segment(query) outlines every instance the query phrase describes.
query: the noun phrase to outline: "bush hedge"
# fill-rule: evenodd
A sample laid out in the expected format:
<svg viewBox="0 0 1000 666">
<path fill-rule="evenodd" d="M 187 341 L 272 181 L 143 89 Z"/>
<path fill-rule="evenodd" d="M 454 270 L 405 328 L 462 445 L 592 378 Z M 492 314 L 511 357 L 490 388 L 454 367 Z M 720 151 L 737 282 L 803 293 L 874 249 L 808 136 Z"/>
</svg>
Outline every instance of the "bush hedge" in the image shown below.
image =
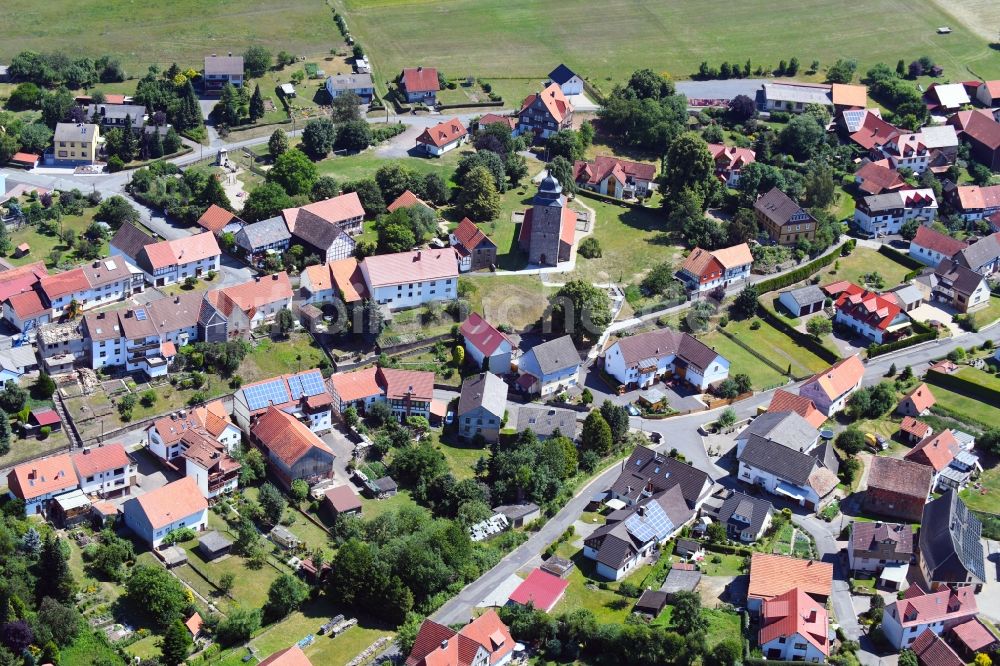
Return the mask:
<svg viewBox="0 0 1000 666">
<path fill-rule="evenodd" d="M 799 267 L 792 271 L 758 283 L 757 286 L 760 293 L 765 293 L 786 287 L 801 281 L 809 277 L 822 268 L 832 263 L 840 257 L 840 253 L 834 250 L 825 255 Z"/>
<path fill-rule="evenodd" d="M 740 546 L 725 544 L 716 544 L 707 542 L 702 544 L 705 550 L 725 554 L 749 556 L 754 552 L 751 548 Z"/>
<path fill-rule="evenodd" d="M 436 105 L 439 110 L 468 108 L 487 107 L 498 107 L 504 105 L 504 101 L 501 99 L 499 100 L 495 100 L 464 103 L 444 104 Z"/>
<path fill-rule="evenodd" d="M 994 405 L 1000 405 L 1000 391 L 977 383 L 956 375 L 944 374 L 930 369 L 925 377 L 928 382 L 942 387 L 970 398 Z"/>
<path fill-rule="evenodd" d="M 933 340 L 937 339 L 940 334 L 936 331 L 928 333 L 922 333 L 889 343 L 881 344 L 872 344 L 867 349 L 867 357 L 872 358 L 892 352 L 907 348 Z"/>
<path fill-rule="evenodd" d="M 927 265 L 882 243 L 878 250 L 879 253 L 911 269 L 919 270 L 927 267 Z"/>
<path fill-rule="evenodd" d="M 577 195 L 583 196 L 608 203 L 631 208 L 646 208 L 646 206 L 640 202 L 630 201 L 626 201 L 581 188 L 577 191 Z"/>
</svg>

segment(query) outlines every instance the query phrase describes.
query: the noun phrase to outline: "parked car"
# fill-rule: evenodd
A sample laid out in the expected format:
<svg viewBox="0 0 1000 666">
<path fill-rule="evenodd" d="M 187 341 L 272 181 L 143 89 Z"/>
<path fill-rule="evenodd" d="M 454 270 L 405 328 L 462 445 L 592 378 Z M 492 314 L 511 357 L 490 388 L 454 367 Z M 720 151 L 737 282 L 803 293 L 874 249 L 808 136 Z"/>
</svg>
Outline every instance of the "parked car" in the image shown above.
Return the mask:
<svg viewBox="0 0 1000 666">
<path fill-rule="evenodd" d="M 880 434 L 866 433 L 865 438 L 866 443 L 869 449 L 876 452 L 886 450 L 888 447 L 888 443 L 886 438 Z"/>
</svg>

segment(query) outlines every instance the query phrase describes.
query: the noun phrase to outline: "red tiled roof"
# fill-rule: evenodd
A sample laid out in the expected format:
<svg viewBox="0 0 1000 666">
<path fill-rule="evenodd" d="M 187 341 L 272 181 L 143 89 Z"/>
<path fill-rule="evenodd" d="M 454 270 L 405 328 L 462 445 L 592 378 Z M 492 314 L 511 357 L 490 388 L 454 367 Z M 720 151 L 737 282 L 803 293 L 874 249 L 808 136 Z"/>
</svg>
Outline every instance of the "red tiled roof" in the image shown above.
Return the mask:
<svg viewBox="0 0 1000 666">
<path fill-rule="evenodd" d="M 751 149 L 734 146 L 727 146 L 723 144 L 715 144 L 709 143 L 708 148 L 716 164 L 716 168 L 728 171 L 741 168 L 751 163 L 755 162 L 755 152 Z"/>
<path fill-rule="evenodd" d="M 469 638 L 484 646 L 491 654 L 490 663 L 495 664 L 503 659 L 513 651 L 515 643 L 508 628 L 499 617 L 495 610 L 489 609 L 460 630 L 459 634 Z"/>
<path fill-rule="evenodd" d="M 101 472 L 127 467 L 130 461 L 122 443 L 115 442 L 104 446 L 88 449 L 72 455 L 72 460 L 79 475 L 85 479 Z"/>
<path fill-rule="evenodd" d="M 381 395 L 382 390 L 377 381 L 377 367 L 370 367 L 359 370 L 332 374 L 328 380 L 331 392 L 335 392 L 343 402 L 351 402 L 365 398 Z"/>
<path fill-rule="evenodd" d="M 818 410 L 811 399 L 791 393 L 779 388 L 774 394 L 767 411 L 774 412 L 794 411 L 804 418 L 807 422 L 815 428 L 819 428 L 826 420 L 826 416 Z"/>
<path fill-rule="evenodd" d="M 570 582 L 536 568 L 528 576 L 514 591 L 508 600 L 521 605 L 533 604 L 535 608 L 546 612 L 550 611 L 563 595 Z"/>
<path fill-rule="evenodd" d="M 334 261 L 328 264 L 333 283 L 340 291 L 345 301 L 350 303 L 369 298 L 367 287 L 358 261 L 353 258 L 347 258 Z"/>
<path fill-rule="evenodd" d="M 199 613 L 196 612 L 184 622 L 186 627 L 193 637 L 198 635 L 200 632 L 203 624 L 203 620 Z"/>
<path fill-rule="evenodd" d="M 952 432 L 949 428 L 935 435 L 930 435 L 916 445 L 904 455 L 904 460 L 915 462 L 929 466 L 938 472 L 947 467 L 960 451 L 960 445 Z"/>
<path fill-rule="evenodd" d="M 406 370 L 387 368 L 378 368 L 379 383 L 384 387 L 386 398 L 390 400 L 400 400 L 408 397 L 414 400 L 429 402 L 433 399 L 434 372 L 428 371 Z"/>
<path fill-rule="evenodd" d="M 859 168 L 854 175 L 862 180 L 858 188 L 869 194 L 879 194 L 886 191 L 894 191 L 905 187 L 906 183 L 896 170 L 890 168 L 883 163 L 885 159 L 878 162 L 868 162 Z"/>
<path fill-rule="evenodd" d="M 783 637 L 787 639 L 797 634 L 811 643 L 824 655 L 828 655 L 830 646 L 828 638 L 828 617 L 826 609 L 800 588 L 795 587 L 780 595 L 764 601 L 761 610 L 761 625 L 759 643 L 763 645 L 777 638 Z"/>
<path fill-rule="evenodd" d="M 914 583 L 905 592 L 902 599 L 894 602 L 886 607 L 886 612 L 894 611 L 903 628 L 958 618 L 965 616 L 973 617 L 979 613 L 973 587 L 960 587 L 953 590 L 946 587 L 934 592 L 925 592 L 918 583 Z"/>
<path fill-rule="evenodd" d="M 964 210 L 977 210 L 990 208 L 994 208 L 1000 206 L 1000 185 L 982 186 L 971 185 L 973 186 L 958 186 L 955 190 L 955 194 L 958 199 L 960 207 Z"/>
<path fill-rule="evenodd" d="M 401 78 L 403 86 L 408 93 L 419 92 L 435 92 L 440 90 L 437 68 L 418 67 L 403 69 Z"/>
<path fill-rule="evenodd" d="M 371 256 L 364 259 L 363 268 L 372 287 L 388 286 L 402 283 L 419 282 L 451 278 L 457 278 L 458 272 L 457 255 L 451 247 L 442 249 L 420 250 Z"/>
<path fill-rule="evenodd" d="M 750 575 L 748 596 L 766 599 L 776 597 L 794 588 L 799 588 L 807 594 L 825 599 L 830 596 L 832 590 L 833 566 L 828 563 L 785 556 L 762 553 L 755 553 L 751 556 Z"/>
<path fill-rule="evenodd" d="M 36 316 L 45 312 L 49 309 L 43 303 L 37 291 L 33 290 L 29 290 L 10 296 L 8 300 L 11 308 L 16 316 L 23 321 L 26 319 Z"/>
<path fill-rule="evenodd" d="M 513 130 L 516 126 L 517 119 L 513 116 L 503 116 L 492 113 L 487 113 L 477 120 L 479 127 L 484 127 L 492 124 L 501 123 L 507 125 L 510 130 Z"/>
<path fill-rule="evenodd" d="M 966 136 L 972 138 L 993 150 L 1000 149 L 1000 123 L 996 122 L 988 112 L 984 113 L 972 111 L 970 112 L 961 112 L 955 115 L 961 117 L 956 121 L 962 125 L 962 130 Z M 952 118 L 949 122 L 956 119 Z"/>
<path fill-rule="evenodd" d="M 480 228 L 473 222 L 465 216 L 452 233 L 461 246 L 470 251 L 476 247 L 485 240 L 492 242 Z"/>
<path fill-rule="evenodd" d="M 916 245 L 939 253 L 947 257 L 950 257 L 969 246 L 967 243 L 955 239 L 949 236 L 940 233 L 926 226 L 920 225 L 918 228 L 915 236 L 911 242 L 911 245 Z"/>
<path fill-rule="evenodd" d="M 314 448 L 332 454 L 328 446 L 306 426 L 291 415 L 273 406 L 258 418 L 251 428 L 251 433 L 273 454 L 289 467 Z"/>
<path fill-rule="evenodd" d="M 850 135 L 850 139 L 865 149 L 869 150 L 877 146 L 883 145 L 888 141 L 890 137 L 899 132 L 898 128 L 885 121 L 873 113 L 868 113 L 861 128 L 856 132 Z"/>
<path fill-rule="evenodd" d="M 563 207 L 561 215 L 560 241 L 572 245 L 575 239 L 576 217 L 576 213 L 568 207 Z M 528 208 L 525 211 L 518 237 L 519 242 L 527 242 L 530 237 L 531 233 L 533 217 L 533 208 Z"/>
<path fill-rule="evenodd" d="M 411 191 L 407 189 L 398 197 L 394 201 L 388 205 L 386 210 L 391 213 L 400 208 L 407 208 L 418 205 L 422 205 L 430 209 L 430 206 L 423 201 Z"/>
<path fill-rule="evenodd" d="M 193 515 L 207 509 L 207 502 L 200 490 L 194 477 L 185 477 L 139 496 L 135 498 L 154 531 L 176 521 Z"/>
<path fill-rule="evenodd" d="M 312 663 L 297 644 L 293 646 L 276 652 L 259 663 L 258 666 L 312 666 Z"/>
<path fill-rule="evenodd" d="M 147 258 L 153 270 L 200 261 L 211 257 L 220 255 L 221 251 L 214 235 L 208 231 L 171 240 L 166 240 L 145 246 L 141 252 L 145 252 Z"/>
<path fill-rule="evenodd" d="M 901 313 L 901 309 L 894 299 L 887 298 L 878 293 L 867 290 L 851 283 L 847 288 L 840 293 L 834 305 L 835 309 L 854 320 L 863 322 L 878 330 L 886 330 Z"/>
<path fill-rule="evenodd" d="M 35 409 L 30 412 L 30 417 L 33 422 L 40 426 L 51 426 L 61 422 L 61 419 L 56 411 L 50 408 L 41 408 L 39 409 Z"/>
<path fill-rule="evenodd" d="M 38 283 L 40 279 L 48 274 L 43 261 L 27 264 L 4 271 L 0 275 L 4 279 L 0 280 L 0 302 L 15 294 L 32 289 L 34 285 Z"/>
<path fill-rule="evenodd" d="M 504 334 L 474 311 L 462 324 L 460 328 L 460 334 L 485 356 L 490 356 L 504 340 L 510 343 L 510 339 Z"/>
<path fill-rule="evenodd" d="M 80 484 L 69 454 L 62 454 L 48 458 L 36 460 L 18 466 L 9 472 L 7 480 L 9 489 L 15 496 L 25 500 L 30 500 L 51 493 L 74 488 Z"/>
<path fill-rule="evenodd" d="M 539 98 L 555 122 L 561 123 L 572 110 L 571 105 L 558 84 L 553 83 L 539 93 L 532 94 L 525 98 L 520 111 L 524 112 L 534 104 L 535 100 Z"/>
<path fill-rule="evenodd" d="M 907 416 L 903 418 L 899 428 L 901 432 L 920 438 L 926 437 L 930 430 L 930 426 L 927 424 L 917 419 L 910 416 Z"/>
<path fill-rule="evenodd" d="M 251 318 L 255 315 L 256 311 L 264 306 L 281 301 L 290 303 L 293 294 L 290 280 L 288 274 L 284 271 L 270 275 L 256 278 L 247 282 L 222 289 L 221 293 Z"/>
<path fill-rule="evenodd" d="M 441 645 L 446 641 L 450 642 L 457 635 L 455 631 L 430 619 L 425 619 L 419 630 L 410 653 L 405 662 L 405 666 L 423 666 L 427 656 L 441 649 Z"/>
<path fill-rule="evenodd" d="M 681 270 L 700 279 L 703 282 L 709 281 L 713 278 L 721 277 L 724 269 L 721 263 L 713 256 L 712 252 L 696 246 L 690 253 L 682 266 Z"/>
<path fill-rule="evenodd" d="M 76 268 L 71 270 L 41 278 L 39 285 L 50 301 L 69 294 L 85 291 L 90 288 L 90 283 L 82 268 Z"/>
<path fill-rule="evenodd" d="M 41 158 L 40 156 L 32 153 L 24 152 L 17 152 L 11 159 L 12 162 L 35 165 Z"/>
<path fill-rule="evenodd" d="M 924 630 L 909 647 L 915 654 L 921 666 L 964 666 L 964 662 L 941 637 L 929 628 Z"/>
<path fill-rule="evenodd" d="M 296 219 L 300 210 L 305 210 L 314 214 L 326 221 L 335 224 L 341 223 L 351 219 L 365 216 L 365 211 L 356 192 L 351 192 L 296 208 L 283 209 L 282 214 L 290 232 L 294 232 Z"/>
<path fill-rule="evenodd" d="M 652 181 L 655 177 L 656 166 L 652 164 L 635 162 L 621 159 L 611 156 L 603 156 L 599 155 L 591 162 L 578 160 L 574 164 L 574 180 L 578 182 L 582 181 L 591 184 L 597 184 L 602 182 L 610 175 L 615 175 L 617 180 L 624 184 L 626 175 L 641 180 Z"/>
<path fill-rule="evenodd" d="M 241 219 L 233 213 L 213 203 L 202 215 L 197 221 L 198 225 L 210 232 L 216 233 L 220 232 L 223 228 L 232 222 L 242 223 Z"/>
<path fill-rule="evenodd" d="M 915 411 L 919 414 L 929 409 L 937 403 L 935 397 L 926 383 L 921 383 L 906 396 L 903 401 L 910 400 L 914 407 Z"/>
<path fill-rule="evenodd" d="M 342 485 L 327 490 L 325 494 L 326 500 L 336 512 L 341 513 L 348 511 L 353 511 L 361 509 L 362 503 L 356 492 L 348 485 Z"/>
<path fill-rule="evenodd" d="M 426 129 L 416 139 L 416 143 L 429 144 L 441 148 L 460 139 L 469 133 L 461 121 L 456 117 L 445 121 Z"/>
<path fill-rule="evenodd" d="M 976 618 L 975 618 L 955 626 L 951 630 L 957 639 L 971 652 L 979 652 L 997 642 L 997 637 Z"/>
</svg>

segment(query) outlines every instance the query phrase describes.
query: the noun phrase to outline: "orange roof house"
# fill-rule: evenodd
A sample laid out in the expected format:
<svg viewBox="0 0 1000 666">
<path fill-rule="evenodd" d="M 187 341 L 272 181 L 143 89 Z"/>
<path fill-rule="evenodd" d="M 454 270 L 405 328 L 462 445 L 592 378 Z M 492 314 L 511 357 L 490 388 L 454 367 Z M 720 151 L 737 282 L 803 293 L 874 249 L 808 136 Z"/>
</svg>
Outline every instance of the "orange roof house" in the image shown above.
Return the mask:
<svg viewBox="0 0 1000 666">
<path fill-rule="evenodd" d="M 928 436 L 932 431 L 931 427 L 927 424 L 911 416 L 907 416 L 902 419 L 899 430 L 903 437 L 911 443 L 916 443 Z"/>
<path fill-rule="evenodd" d="M 927 414 L 936 403 L 936 399 L 931 390 L 926 383 L 921 383 L 901 400 L 897 410 L 901 415 L 914 417 Z"/>
<path fill-rule="evenodd" d="M 947 467 L 961 450 L 959 443 L 950 429 L 934 435 L 929 435 L 920 442 L 904 456 L 904 459 L 931 467 L 938 473 Z"/>
<path fill-rule="evenodd" d="M 711 251 L 696 247 L 692 250 L 678 273 L 678 277 L 693 291 L 700 291 L 717 287 L 724 287 L 748 277 L 753 260 L 749 247 L 746 243 Z"/>
<path fill-rule="evenodd" d="M 780 657 L 792 643 L 806 642 L 823 655 L 829 656 L 830 647 L 827 609 L 799 587 L 795 587 L 782 594 L 763 602 L 761 612 L 761 628 L 759 634 L 759 642 L 765 655 L 770 655 L 772 650 L 779 651 L 774 657 Z"/>
<path fill-rule="evenodd" d="M 763 602 L 780 596 L 796 587 L 820 603 L 825 603 L 832 592 L 833 567 L 830 563 L 801 559 L 788 556 L 759 553 L 754 553 L 751 557 L 748 597 L 748 606 L 753 610 L 759 610 Z"/>
<path fill-rule="evenodd" d="M 458 118 L 454 117 L 424 130 L 416 139 L 416 144 L 423 147 L 426 152 L 436 155 L 440 154 L 458 146 L 468 137 L 468 131 L 464 125 Z"/>
<path fill-rule="evenodd" d="M 828 418 L 820 412 L 809 398 L 791 393 L 779 388 L 772 396 L 772 400 L 767 410 L 769 412 L 780 412 L 793 411 L 799 414 L 813 427 L 819 429 Z"/>
<path fill-rule="evenodd" d="M 847 108 L 864 109 L 868 106 L 867 91 L 867 87 L 863 85 L 840 84 L 834 83 L 831 87 L 831 96 L 834 107 Z"/>
<path fill-rule="evenodd" d="M 572 123 L 573 107 L 558 84 L 553 83 L 540 92 L 528 95 L 524 100 L 518 114 L 518 133 L 541 138 L 546 138 L 557 131 L 570 127 Z"/>
<path fill-rule="evenodd" d="M 7 482 L 9 492 L 15 497 L 26 501 L 26 514 L 40 513 L 52 498 L 66 491 L 78 487 L 79 480 L 70 456 L 65 454 L 31 461 L 16 467 L 8 473 Z"/>
<path fill-rule="evenodd" d="M 465 216 L 451 234 L 451 243 L 459 257 L 459 266 L 461 271 L 477 270 L 489 267 L 496 264 L 497 245 L 473 222 Z"/>
<path fill-rule="evenodd" d="M 207 501 L 203 496 L 194 477 L 185 477 L 126 501 L 122 507 L 125 524 L 152 548 L 157 549 L 169 532 L 182 527 L 200 531 L 207 527 Z"/>
<path fill-rule="evenodd" d="M 425 620 L 421 626 L 410 653 L 405 662 L 405 666 L 470 666 L 475 663 L 485 666 L 491 666 L 508 661 L 515 644 L 508 628 L 500 619 L 495 610 L 490 609 L 457 632 L 432 620 Z"/>
<path fill-rule="evenodd" d="M 214 235 L 208 231 L 172 240 L 166 240 L 147 245 L 141 249 L 136 259 L 139 267 L 151 277 L 158 279 L 164 272 L 175 271 L 181 266 L 215 259 L 214 268 L 218 269 L 218 261 L 221 251 Z"/>
<path fill-rule="evenodd" d="M 308 266 L 302 273 L 299 285 L 310 294 L 307 301 L 313 303 L 328 302 L 340 297 L 347 305 L 369 298 L 369 293 L 357 258 L 351 257 L 332 261 L 326 264 Z"/>
<path fill-rule="evenodd" d="M 403 69 L 400 78 L 400 82 L 407 97 L 407 101 L 418 101 L 416 96 L 425 96 L 433 99 L 435 93 L 440 90 L 440 86 L 437 68 L 422 67 Z"/>
<path fill-rule="evenodd" d="M 258 666 L 313 666 L 311 662 L 298 645 L 293 646 L 274 653 L 259 663 Z"/>
<path fill-rule="evenodd" d="M 202 215 L 197 221 L 198 226 L 209 232 L 218 235 L 227 231 L 234 233 L 245 224 L 237 215 L 213 203 Z"/>
<path fill-rule="evenodd" d="M 328 199 L 312 203 L 302 207 L 285 209 L 281 213 L 290 232 L 294 234 L 297 219 L 300 211 L 307 211 L 327 222 L 338 226 L 346 232 L 352 234 L 360 233 L 365 211 L 356 192 L 350 192 Z"/>
<path fill-rule="evenodd" d="M 87 479 L 98 475 L 104 472 L 110 472 L 116 469 L 127 467 L 132 463 L 120 441 L 98 447 L 86 448 L 80 452 L 72 454 L 71 458 L 80 479 L 82 479 L 85 491 L 87 484 Z"/>
<path fill-rule="evenodd" d="M 386 208 L 387 212 L 391 213 L 400 208 L 407 208 L 418 205 L 421 205 L 429 209 L 432 209 L 429 205 L 418 197 L 411 191 L 407 189 L 391 203 Z"/>
<path fill-rule="evenodd" d="M 304 424 L 292 415 L 272 406 L 254 422 L 250 429 L 251 439 L 264 450 L 275 476 L 288 488 L 294 480 L 303 479 L 310 483 L 332 478 L 334 454 L 326 444 Z"/>
<path fill-rule="evenodd" d="M 812 377 L 800 387 L 799 394 L 812 400 L 818 409 L 828 417 L 843 409 L 849 396 L 860 387 L 861 381 L 864 375 L 864 366 L 858 354 L 839 361 L 828 369 Z"/>
<path fill-rule="evenodd" d="M 283 308 L 290 309 L 293 295 L 290 279 L 286 271 L 255 278 L 246 282 L 210 292 L 209 301 L 233 324 L 232 313 L 238 309 L 246 318 L 246 323 L 250 328 L 274 316 Z"/>
</svg>

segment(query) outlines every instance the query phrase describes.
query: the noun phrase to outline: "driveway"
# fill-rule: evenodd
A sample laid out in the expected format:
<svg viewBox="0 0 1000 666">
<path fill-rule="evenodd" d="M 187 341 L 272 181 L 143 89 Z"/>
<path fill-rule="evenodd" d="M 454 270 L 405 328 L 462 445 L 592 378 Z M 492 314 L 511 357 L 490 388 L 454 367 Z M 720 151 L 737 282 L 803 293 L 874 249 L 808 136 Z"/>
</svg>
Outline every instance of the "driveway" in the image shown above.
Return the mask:
<svg viewBox="0 0 1000 666">
<path fill-rule="evenodd" d="M 331 432 L 322 436 L 322 441 L 327 444 L 336 456 L 334 462 L 334 485 L 341 485 L 350 481 L 350 475 L 347 471 L 347 464 L 353 460 L 354 454 L 354 445 L 340 425 L 336 423 Z"/>
<path fill-rule="evenodd" d="M 940 306 L 929 303 L 924 303 L 907 313 L 911 319 L 921 322 L 932 321 L 938 321 L 949 328 L 953 337 L 963 335 L 963 329 L 953 322 L 953 312 L 945 309 Z"/>
<path fill-rule="evenodd" d="M 986 561 L 985 566 L 986 580 L 981 593 L 977 595 L 977 602 L 981 613 L 994 622 L 1000 621 L 1000 542 L 984 539 L 982 541 Z"/>
<path fill-rule="evenodd" d="M 131 455 L 137 464 L 137 471 L 136 484 L 132 489 L 132 494 L 128 497 L 123 497 L 111 501 L 119 506 L 132 497 L 136 497 L 160 488 L 169 483 L 180 478 L 179 474 L 169 470 L 158 461 L 145 447 L 131 452 Z"/>
</svg>

